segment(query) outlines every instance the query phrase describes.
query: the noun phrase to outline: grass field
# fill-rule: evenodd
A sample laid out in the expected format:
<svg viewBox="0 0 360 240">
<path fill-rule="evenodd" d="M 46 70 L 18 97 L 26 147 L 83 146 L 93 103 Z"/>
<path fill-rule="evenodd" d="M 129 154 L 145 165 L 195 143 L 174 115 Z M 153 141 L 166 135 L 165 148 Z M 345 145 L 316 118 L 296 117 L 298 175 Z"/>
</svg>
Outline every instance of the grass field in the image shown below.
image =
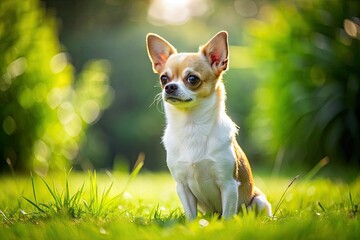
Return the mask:
<svg viewBox="0 0 360 240">
<path fill-rule="evenodd" d="M 168 173 L 143 173 L 130 175 L 118 173 L 101 173 L 93 174 L 73 172 L 69 174 L 52 175 L 43 179 L 38 176 L 0 176 L 0 239 L 7 239 L 282 239 L 360 239 L 360 222 L 359 213 L 360 191 L 360 175 L 346 182 L 339 176 L 327 177 L 301 176 L 289 187 L 284 196 L 283 195 L 293 177 L 255 177 L 256 184 L 266 193 L 276 212 L 276 218 L 271 219 L 263 216 L 257 217 L 251 212 L 239 215 L 228 221 L 218 220 L 217 216 L 201 216 L 193 222 L 186 222 L 182 213 L 181 206 L 176 194 L 174 182 Z M 281 201 L 280 208 L 275 206 Z"/>
</svg>

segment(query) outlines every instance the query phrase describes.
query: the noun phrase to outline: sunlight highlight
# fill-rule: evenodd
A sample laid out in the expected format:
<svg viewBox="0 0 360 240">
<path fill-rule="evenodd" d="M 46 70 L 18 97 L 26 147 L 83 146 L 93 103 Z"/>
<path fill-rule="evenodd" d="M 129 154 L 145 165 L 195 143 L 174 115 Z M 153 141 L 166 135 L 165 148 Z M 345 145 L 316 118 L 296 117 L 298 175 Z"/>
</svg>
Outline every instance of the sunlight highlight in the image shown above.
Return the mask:
<svg viewBox="0 0 360 240">
<path fill-rule="evenodd" d="M 66 133 L 71 137 L 75 137 L 79 135 L 82 129 L 82 123 L 81 119 L 75 112 L 74 106 L 69 102 L 63 102 L 65 103 L 61 104 L 57 111 L 59 120 L 62 124 Z"/>
<path fill-rule="evenodd" d="M 34 154 L 35 156 L 38 161 L 42 163 L 47 163 L 50 158 L 51 154 L 51 151 L 48 145 L 44 142 L 40 140 L 38 140 L 34 145 L 34 150 L 33 148 Z"/>
<path fill-rule="evenodd" d="M 185 23 L 191 19 L 191 18 L 196 16 L 200 16 L 206 13 L 209 7 L 208 8 L 207 0 L 153 0 L 150 5 L 148 12 L 148 21 L 155 25 L 181 25 Z"/>
<path fill-rule="evenodd" d="M 63 147 L 62 146 L 61 152 L 64 157 L 69 160 L 74 160 L 78 155 L 79 151 L 79 147 L 78 143 L 74 140 L 72 139 L 68 139 L 70 140 L 67 140 Z"/>
<path fill-rule="evenodd" d="M 256 3 L 254 1 L 250 0 L 238 0 L 234 1 L 234 7 L 236 12 L 240 15 L 244 17 L 254 17 L 258 12 L 258 7 Z"/>
<path fill-rule="evenodd" d="M 59 73 L 63 71 L 66 67 L 68 64 L 67 56 L 66 53 L 62 53 L 64 52 L 60 53 L 59 53 L 53 56 L 50 61 L 50 66 L 53 73 Z"/>
<path fill-rule="evenodd" d="M 47 102 L 50 108 L 54 109 L 58 107 L 62 102 L 64 99 L 66 95 L 66 92 L 62 89 L 56 87 L 56 88 L 51 89 L 47 95 Z"/>
<path fill-rule="evenodd" d="M 15 78 L 23 74 L 24 73 L 27 66 L 26 58 L 24 57 L 20 57 L 14 61 L 8 66 L 7 71 L 11 76 L 11 78 Z"/>
<path fill-rule="evenodd" d="M 82 105 L 80 109 L 80 113 L 82 118 L 86 123 L 90 124 L 97 120 L 100 114 L 100 108 L 99 104 L 95 101 L 91 100 L 86 100 Z"/>
<path fill-rule="evenodd" d="M 346 33 L 350 36 L 354 38 L 360 39 L 360 25 L 356 23 L 356 22 L 349 19 L 345 19 L 343 25 L 344 25 L 344 29 Z M 357 20 L 360 22 L 360 21 L 358 18 Z"/>
</svg>

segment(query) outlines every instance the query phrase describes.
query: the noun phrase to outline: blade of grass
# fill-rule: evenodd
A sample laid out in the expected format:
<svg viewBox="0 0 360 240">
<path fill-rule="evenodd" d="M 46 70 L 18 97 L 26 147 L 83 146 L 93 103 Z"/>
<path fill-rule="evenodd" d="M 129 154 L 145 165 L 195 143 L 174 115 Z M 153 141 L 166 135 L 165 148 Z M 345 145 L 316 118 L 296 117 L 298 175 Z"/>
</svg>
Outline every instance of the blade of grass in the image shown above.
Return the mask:
<svg viewBox="0 0 360 240">
<path fill-rule="evenodd" d="M 100 204 L 101 209 L 104 205 L 105 207 L 105 199 L 106 201 L 108 197 L 111 189 L 113 185 L 113 181 L 105 193 L 105 189 L 104 189 L 100 203 Z"/>
<path fill-rule="evenodd" d="M 322 158 L 309 172 L 305 175 L 304 180 L 306 181 L 311 179 L 323 168 L 330 162 L 330 158 L 326 156 L 327 157 Z"/>
<path fill-rule="evenodd" d="M 354 205 L 351 192 L 349 192 L 349 197 L 352 211 L 354 211 L 355 207 L 354 209 Z"/>
<path fill-rule="evenodd" d="M 71 169 L 70 169 L 68 173 L 65 173 L 65 193 L 64 197 L 63 202 L 64 207 L 69 208 L 70 199 L 70 195 L 69 180 L 69 176 Z"/>
<path fill-rule="evenodd" d="M 75 194 L 71 197 L 70 202 L 73 204 L 78 204 L 79 201 L 81 196 L 82 196 L 85 183 L 84 181 L 82 185 Z"/>
<path fill-rule="evenodd" d="M 327 212 L 325 208 L 324 208 L 320 202 L 318 202 L 319 207 L 323 210 L 323 212 L 327 213 L 325 212 Z"/>
<path fill-rule="evenodd" d="M 130 184 L 136 177 L 139 173 L 144 164 L 145 156 L 146 155 L 142 152 L 140 152 L 138 156 L 137 161 L 135 163 L 133 170 L 132 170 L 128 179 L 124 187 L 123 191 L 119 194 L 120 196 L 124 194 L 128 188 Z"/>
<path fill-rule="evenodd" d="M 288 185 L 284 192 L 283 193 L 276 206 L 273 214 L 273 217 L 275 217 L 277 212 L 279 209 L 284 200 L 285 195 L 288 190 L 294 182 L 298 179 L 299 175 L 297 175 L 297 177 L 296 175 Z"/>
<path fill-rule="evenodd" d="M 35 188 L 34 178 L 32 172 L 30 172 L 31 178 L 32 189 L 35 202 L 37 205 L 37 199 L 36 195 Z"/>
<path fill-rule="evenodd" d="M 46 181 L 42 178 L 40 179 L 43 181 L 46 186 L 48 190 L 52 196 L 56 204 L 54 204 L 58 207 L 61 207 L 62 203 L 61 202 L 61 197 L 57 194 L 56 190 L 53 190 L 51 188 Z M 55 189 L 55 187 L 53 188 Z"/>
<path fill-rule="evenodd" d="M 7 157 L 6 162 L 8 165 L 10 169 L 12 176 L 15 177 L 15 172 L 14 167 L 10 158 L 8 158 Z"/>
<path fill-rule="evenodd" d="M 358 205 L 353 202 L 353 200 L 351 192 L 349 192 L 349 197 L 351 208 L 349 211 L 351 217 L 356 217 L 358 213 Z"/>
<path fill-rule="evenodd" d="M 98 201 L 97 190 L 96 176 L 96 172 L 90 172 L 89 170 L 90 186 L 90 201 L 88 205 L 88 209 L 90 212 L 94 212 L 96 206 Z"/>
<path fill-rule="evenodd" d="M 1 209 L 0 212 L 0 213 L 5 221 L 9 223 L 13 223 L 12 222 Z"/>
<path fill-rule="evenodd" d="M 43 210 L 35 203 L 27 198 L 23 196 L 23 198 L 36 208 L 41 212 L 44 213 L 44 210 Z"/>
</svg>

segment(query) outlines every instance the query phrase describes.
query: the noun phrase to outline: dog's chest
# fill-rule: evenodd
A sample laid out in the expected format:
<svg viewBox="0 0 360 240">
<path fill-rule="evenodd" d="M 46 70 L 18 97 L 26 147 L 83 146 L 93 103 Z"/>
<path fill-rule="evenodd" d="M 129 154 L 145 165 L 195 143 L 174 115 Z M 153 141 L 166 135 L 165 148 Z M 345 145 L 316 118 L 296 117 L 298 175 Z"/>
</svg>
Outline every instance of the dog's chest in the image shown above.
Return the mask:
<svg viewBox="0 0 360 240">
<path fill-rule="evenodd" d="M 211 130 L 211 126 L 192 126 L 194 127 L 184 128 L 180 131 L 174 131 L 174 128 L 166 129 L 163 141 L 167 151 L 167 164 L 172 175 L 176 182 L 187 185 L 195 196 L 201 208 L 205 210 L 217 211 L 221 211 L 221 195 L 219 189 L 219 182 L 228 177 L 232 177 L 234 169 L 234 159 L 231 147 L 227 140 L 229 137 L 225 128 L 218 131 L 215 129 Z M 222 132 L 222 135 L 216 132 Z"/>
</svg>

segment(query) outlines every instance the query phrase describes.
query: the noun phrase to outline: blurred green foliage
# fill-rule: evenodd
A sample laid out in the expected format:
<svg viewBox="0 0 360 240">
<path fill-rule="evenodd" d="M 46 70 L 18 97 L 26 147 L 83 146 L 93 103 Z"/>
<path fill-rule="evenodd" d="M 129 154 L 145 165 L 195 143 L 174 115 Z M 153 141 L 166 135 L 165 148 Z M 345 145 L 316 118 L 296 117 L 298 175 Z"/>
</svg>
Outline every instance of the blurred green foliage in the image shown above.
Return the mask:
<svg viewBox="0 0 360 240">
<path fill-rule="evenodd" d="M 85 139 L 85 131 L 88 125 L 93 123 L 99 118 L 101 111 L 109 105 L 111 98 L 111 90 L 108 84 L 109 63 L 105 61 L 90 61 L 75 80 L 73 67 L 68 61 L 68 55 L 63 52 L 58 40 L 54 17 L 47 15 L 37 0 L 3 0 L 0 5 L 0 138 L 0 170 L 9 169 L 23 170 L 33 169 L 38 173 L 43 175 L 53 169 L 63 169 L 70 166 L 77 157 L 81 146 L 81 140 Z"/>
<path fill-rule="evenodd" d="M 196 51 L 198 46 L 206 42 L 219 30 L 229 31 L 230 55 L 230 69 L 224 76 L 228 99 L 227 104 L 229 115 L 241 127 L 238 139 L 253 164 L 266 163 L 277 170 L 284 166 L 292 166 L 296 163 L 307 168 L 326 156 L 335 164 L 360 163 L 360 96 L 360 81 L 359 44 L 360 26 L 358 1 L 322 0 L 273 1 L 267 0 L 184 0 L 180 1 L 152 0 L 127 1 L 123 0 L 42 0 L 45 10 L 34 0 L 1 1 L 0 42 L 0 86 L 0 116 L 1 168 L 4 170 L 6 158 L 17 167 L 42 169 L 59 168 L 70 163 L 81 168 L 124 168 L 123 163 L 132 165 L 141 151 L 146 155 L 145 168 L 153 170 L 166 169 L 164 149 L 161 144 L 161 136 L 165 123 L 161 102 L 156 102 L 155 97 L 160 91 L 157 77 L 152 71 L 145 47 L 145 37 L 148 32 L 154 32 L 166 38 L 180 51 Z M 93 58 L 108 60 L 86 63 Z M 65 45 L 60 45 L 57 34 L 58 25 L 60 41 Z M 86 67 L 77 75 L 78 70 Z"/>
<path fill-rule="evenodd" d="M 277 160 L 277 165 L 286 162 L 288 166 L 296 164 L 310 166 L 326 156 L 332 161 L 341 164 L 355 163 L 360 164 L 360 43 L 359 23 L 360 3 L 356 1 L 304 1 L 278 1 L 274 4 L 268 4 L 262 7 L 256 19 L 250 19 L 246 25 L 247 41 L 253 52 L 256 64 L 255 70 L 260 81 L 259 85 L 254 94 L 256 101 L 249 120 L 251 124 L 254 143 L 265 148 L 268 161 Z"/>
<path fill-rule="evenodd" d="M 234 28 L 242 25 L 243 19 L 234 11 L 229 11 L 229 2 L 233 10 L 233 1 L 222 2 L 218 1 L 213 2 L 214 6 L 208 6 L 208 12 L 213 8 L 220 10 L 211 14 L 192 18 L 183 25 L 153 24 L 147 15 L 151 2 L 147 1 L 126 1 L 118 0 L 93 3 L 89 1 L 73 5 L 72 1 L 47 1 L 48 9 L 56 9 L 62 24 L 60 38 L 72 56 L 72 61 L 77 68 L 89 59 L 94 58 L 107 58 L 112 64 L 111 85 L 115 91 L 115 95 L 113 103 L 104 113 L 101 119 L 87 131 L 88 138 L 78 163 L 85 167 L 88 163 L 97 168 L 123 168 L 124 161 L 128 166 L 134 164 L 139 152 L 144 152 L 146 157 L 144 168 L 152 170 L 166 170 L 165 152 L 161 142 L 161 138 L 165 125 L 165 121 L 161 102 L 155 101 L 155 96 L 161 92 L 157 75 L 153 73 L 145 46 L 145 37 L 148 32 L 153 32 L 159 34 L 168 40 L 180 51 L 197 51 L 199 45 L 205 43 L 218 31 L 224 29 L 224 24 L 229 21 L 227 25 Z M 228 109 L 235 122 L 241 125 L 240 142 L 245 145 L 248 154 L 252 156 L 256 149 L 249 144 L 245 118 L 249 113 L 253 101 L 251 95 L 256 85 L 252 71 L 246 68 L 247 64 L 241 54 L 248 51 L 243 47 L 235 46 L 231 51 L 230 69 L 225 76 L 228 95 Z M 235 45 L 239 45 L 242 41 L 242 31 L 232 31 L 226 26 L 230 33 L 230 42 Z M 131 17 L 126 13 L 127 9 L 131 9 Z M 104 16 L 104 11 L 109 8 L 113 9 L 105 12 L 109 14 Z M 117 17 L 122 20 L 110 21 Z"/>
</svg>

